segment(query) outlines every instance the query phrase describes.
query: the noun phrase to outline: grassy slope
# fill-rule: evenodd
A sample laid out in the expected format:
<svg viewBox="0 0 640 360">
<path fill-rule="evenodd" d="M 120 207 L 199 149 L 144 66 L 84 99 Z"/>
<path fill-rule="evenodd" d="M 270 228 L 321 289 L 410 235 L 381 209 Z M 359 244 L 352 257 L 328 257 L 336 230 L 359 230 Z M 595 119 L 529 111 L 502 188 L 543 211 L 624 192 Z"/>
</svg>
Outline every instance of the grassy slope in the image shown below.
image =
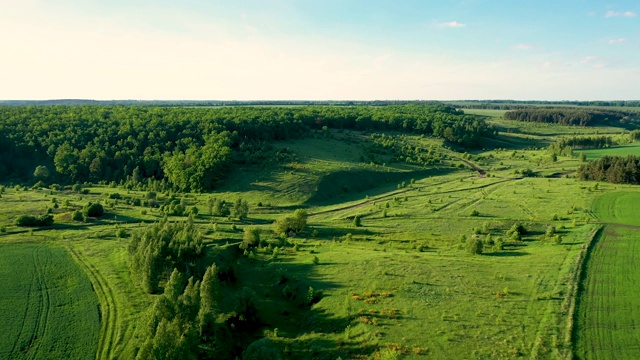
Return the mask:
<svg viewBox="0 0 640 360">
<path fill-rule="evenodd" d="M 12 241 L 0 243 L 0 317 L 2 321 L 2 331 L 4 335 L 0 337 L 0 358 L 33 359 L 90 358 L 95 356 L 99 325 L 98 301 L 85 274 L 70 258 L 62 247 L 38 242 L 24 242 L 17 236 Z"/>
<path fill-rule="evenodd" d="M 579 299 L 576 340 L 576 356 L 583 359 L 597 358 L 601 359 L 628 358 L 637 358 L 640 353 L 640 334 L 636 319 L 640 316 L 637 304 L 637 300 L 640 295 L 637 284 L 640 279 L 640 271 L 637 266 L 640 254 L 640 220 L 636 209 L 640 196 L 638 190 L 627 190 L 605 193 L 596 200 L 593 208 L 596 215 L 607 224 L 605 231 L 594 248 L 587 262 L 586 276 Z"/>
</svg>

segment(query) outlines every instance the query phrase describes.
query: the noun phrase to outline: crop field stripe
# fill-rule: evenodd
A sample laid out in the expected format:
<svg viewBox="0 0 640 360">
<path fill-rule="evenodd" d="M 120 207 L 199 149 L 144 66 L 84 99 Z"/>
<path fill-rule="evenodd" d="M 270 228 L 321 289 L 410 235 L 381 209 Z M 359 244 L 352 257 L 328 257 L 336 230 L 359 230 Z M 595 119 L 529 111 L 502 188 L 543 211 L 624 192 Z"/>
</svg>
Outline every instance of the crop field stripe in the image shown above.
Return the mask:
<svg viewBox="0 0 640 360">
<path fill-rule="evenodd" d="M 38 308 L 39 312 L 36 322 L 35 328 L 32 333 L 32 337 L 29 342 L 30 347 L 34 345 L 30 353 L 30 358 L 34 359 L 38 356 L 38 352 L 41 342 L 36 340 L 43 338 L 46 333 L 50 308 L 50 297 L 44 273 L 44 269 L 46 266 L 48 257 L 43 258 L 40 253 L 45 249 L 39 247 L 34 250 L 34 267 L 36 271 L 37 282 L 39 290 L 38 294 L 40 299 Z"/>
<path fill-rule="evenodd" d="M 11 358 L 16 351 L 22 335 L 25 331 L 25 327 L 27 323 L 27 318 L 29 310 L 29 306 L 25 306 L 24 312 L 22 318 L 20 329 L 15 339 L 15 341 L 9 353 L 9 355 Z M 33 295 L 34 289 L 35 277 L 36 275 L 32 272 L 31 280 L 29 283 L 29 288 L 27 294 L 27 304 L 29 304 Z M 35 260 L 35 249 L 32 255 Z"/>
<path fill-rule="evenodd" d="M 115 297 L 111 288 L 99 272 L 90 264 L 86 261 L 73 249 L 69 246 L 66 247 L 72 256 L 82 267 L 86 272 L 90 280 L 93 285 L 100 304 L 100 333 L 98 347 L 96 355 L 96 359 L 110 359 L 115 357 L 115 353 L 117 313 L 117 307 L 115 301 Z"/>
<path fill-rule="evenodd" d="M 640 226 L 638 226 L 637 205 L 640 195 L 637 191 L 619 191 L 604 194 L 594 201 L 593 209 L 598 218 L 607 223 L 605 230 L 592 251 L 585 260 L 585 272 L 577 298 L 576 327 L 574 334 L 574 354 L 576 358 L 600 358 L 604 359 L 625 358 L 640 358 L 640 324 L 636 321 L 640 316 L 640 309 L 636 304 L 640 294 L 637 284 L 640 280 L 640 269 L 637 265 L 640 257 Z"/>
</svg>

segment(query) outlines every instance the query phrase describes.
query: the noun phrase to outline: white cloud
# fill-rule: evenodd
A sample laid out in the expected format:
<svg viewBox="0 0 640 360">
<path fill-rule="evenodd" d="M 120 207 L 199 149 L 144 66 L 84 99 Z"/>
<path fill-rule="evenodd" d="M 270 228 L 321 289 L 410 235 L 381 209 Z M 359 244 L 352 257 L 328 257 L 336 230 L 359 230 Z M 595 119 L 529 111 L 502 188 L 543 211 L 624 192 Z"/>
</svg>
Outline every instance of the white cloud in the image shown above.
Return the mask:
<svg viewBox="0 0 640 360">
<path fill-rule="evenodd" d="M 439 27 L 454 28 L 459 28 L 466 27 L 466 24 L 457 22 L 458 21 L 450 21 L 452 22 L 447 22 L 439 23 L 438 25 Z"/>
<path fill-rule="evenodd" d="M 607 42 L 610 44 L 616 44 L 625 42 L 628 40 L 625 38 L 615 38 L 617 39 L 612 39 Z"/>
<path fill-rule="evenodd" d="M 513 48 L 517 50 L 525 50 L 523 51 L 529 50 L 533 47 L 532 46 L 528 44 L 519 44 L 513 47 Z"/>
<path fill-rule="evenodd" d="M 619 11 L 609 10 L 605 15 L 606 18 L 619 17 L 635 17 L 637 16 L 635 12 L 631 11 L 627 11 L 621 12 Z"/>
<path fill-rule="evenodd" d="M 596 56 L 585 56 L 580 62 L 580 64 L 587 65 L 591 65 L 592 67 L 596 69 L 600 69 L 605 68 L 607 64 L 600 58 Z"/>
</svg>

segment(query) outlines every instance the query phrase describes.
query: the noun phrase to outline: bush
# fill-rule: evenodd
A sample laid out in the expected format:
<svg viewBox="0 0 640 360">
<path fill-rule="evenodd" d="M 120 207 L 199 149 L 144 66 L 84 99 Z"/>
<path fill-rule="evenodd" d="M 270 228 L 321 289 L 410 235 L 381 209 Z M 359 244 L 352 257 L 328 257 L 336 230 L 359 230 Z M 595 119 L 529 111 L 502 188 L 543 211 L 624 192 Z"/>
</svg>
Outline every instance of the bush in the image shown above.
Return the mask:
<svg viewBox="0 0 640 360">
<path fill-rule="evenodd" d="M 109 195 L 109 199 L 122 199 L 122 198 L 121 194 L 117 193 L 113 193 Z"/>
<path fill-rule="evenodd" d="M 16 220 L 16 225 L 23 227 L 38 227 L 49 226 L 53 225 L 54 220 L 52 215 L 44 215 L 39 217 L 28 215 L 21 215 Z"/>
<path fill-rule="evenodd" d="M 84 217 L 82 213 L 83 212 L 78 211 L 74 211 L 71 216 L 72 220 L 77 221 L 84 221 Z"/>
<path fill-rule="evenodd" d="M 121 228 L 120 228 L 116 230 L 116 237 L 119 238 L 123 238 L 127 237 L 127 233 L 125 229 Z"/>
<path fill-rule="evenodd" d="M 550 226 L 547 227 L 545 234 L 547 237 L 551 237 L 555 234 L 556 230 L 556 228 L 555 227 L 550 225 Z"/>
<path fill-rule="evenodd" d="M 80 193 L 82 189 L 82 185 L 80 184 L 74 184 L 72 188 L 72 191 Z"/>
<path fill-rule="evenodd" d="M 471 238 L 467 241 L 466 248 L 468 253 L 473 254 L 482 254 L 483 250 L 483 244 L 481 240 L 477 238 Z"/>
<path fill-rule="evenodd" d="M 471 211 L 469 215 L 470 216 L 474 217 L 479 216 L 479 212 L 478 211 L 474 209 L 474 210 Z"/>
<path fill-rule="evenodd" d="M 99 217 L 103 215 L 104 214 L 104 210 L 103 206 L 99 203 L 89 203 L 85 209 L 85 215 L 89 217 Z"/>
<path fill-rule="evenodd" d="M 244 229 L 243 240 L 242 244 L 240 246 L 241 249 L 248 249 L 253 248 L 258 246 L 260 242 L 260 230 L 257 228 L 250 228 L 248 227 Z"/>
<path fill-rule="evenodd" d="M 353 223 L 353 225 L 357 227 L 361 227 L 362 225 L 361 219 L 360 215 L 356 215 L 354 218 Z"/>
<path fill-rule="evenodd" d="M 0 233 L 5 233 L 6 231 L 6 226 L 4 225 L 0 225 Z"/>
</svg>

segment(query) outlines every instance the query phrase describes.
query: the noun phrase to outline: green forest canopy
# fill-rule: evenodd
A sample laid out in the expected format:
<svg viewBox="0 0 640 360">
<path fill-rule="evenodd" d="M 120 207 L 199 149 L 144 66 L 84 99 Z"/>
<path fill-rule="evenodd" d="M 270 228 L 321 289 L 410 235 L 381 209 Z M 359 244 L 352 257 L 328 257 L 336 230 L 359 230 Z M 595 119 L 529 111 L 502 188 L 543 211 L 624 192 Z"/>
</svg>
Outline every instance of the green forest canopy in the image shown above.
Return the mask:
<svg viewBox="0 0 640 360">
<path fill-rule="evenodd" d="M 340 129 L 401 131 L 435 136 L 464 147 L 480 147 L 482 137 L 493 134 L 492 128 L 481 119 L 442 104 L 382 106 L 341 106 L 183 108 L 128 106 L 68 106 L 64 105 L 15 107 L 0 107 L 0 181 L 29 178 L 37 166 L 47 166 L 51 170 L 51 177 L 65 183 L 92 181 L 119 181 L 130 178 L 135 182 L 149 178 L 166 179 L 180 190 L 204 191 L 212 188 L 223 176 L 232 163 L 259 162 L 262 158 L 254 156 L 269 142 L 304 137 L 310 130 L 327 128 Z"/>
</svg>

